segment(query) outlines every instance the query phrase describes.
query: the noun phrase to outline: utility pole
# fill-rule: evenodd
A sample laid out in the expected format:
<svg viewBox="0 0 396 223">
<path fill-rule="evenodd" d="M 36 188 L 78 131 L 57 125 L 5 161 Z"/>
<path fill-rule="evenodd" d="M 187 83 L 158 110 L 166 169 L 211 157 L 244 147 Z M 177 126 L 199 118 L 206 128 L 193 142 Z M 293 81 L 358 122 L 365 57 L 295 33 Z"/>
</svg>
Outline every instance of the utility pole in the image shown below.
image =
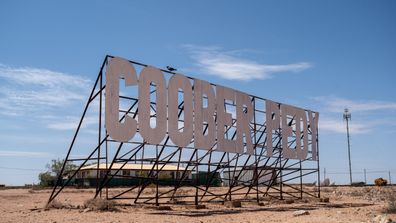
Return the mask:
<svg viewBox="0 0 396 223">
<path fill-rule="evenodd" d="M 350 145 L 349 127 L 349 121 L 351 118 L 351 114 L 348 109 L 349 108 L 345 108 L 344 111 L 343 117 L 346 122 L 347 134 L 348 150 L 349 167 L 350 183 L 352 186 L 352 177 L 351 162 Z"/>
<path fill-rule="evenodd" d="M 388 171 L 389 181 L 389 185 L 392 185 L 391 177 L 391 173 L 392 172 Z"/>
<path fill-rule="evenodd" d="M 364 169 L 364 178 L 365 184 L 367 184 L 366 171 L 366 169 Z"/>
</svg>

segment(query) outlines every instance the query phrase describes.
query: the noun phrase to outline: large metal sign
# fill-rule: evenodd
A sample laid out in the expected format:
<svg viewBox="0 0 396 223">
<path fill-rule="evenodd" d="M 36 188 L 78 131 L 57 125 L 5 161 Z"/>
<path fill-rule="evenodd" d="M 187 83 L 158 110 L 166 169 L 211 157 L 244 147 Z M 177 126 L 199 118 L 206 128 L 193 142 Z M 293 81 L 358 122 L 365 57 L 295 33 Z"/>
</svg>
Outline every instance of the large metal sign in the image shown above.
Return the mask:
<svg viewBox="0 0 396 223">
<path fill-rule="evenodd" d="M 127 60 L 119 58 L 113 58 L 107 63 L 106 84 L 106 126 L 110 137 L 120 142 L 127 142 L 133 138 L 138 131 L 147 144 L 159 144 L 168 134 L 173 143 L 179 147 L 186 147 L 193 142 L 194 148 L 209 150 L 213 148 L 225 152 L 254 154 L 253 139 L 255 133 L 254 128 L 256 124 L 254 109 L 255 97 L 242 92 L 221 86 L 212 85 L 208 82 L 197 79 L 190 79 L 180 74 L 173 75 L 167 84 L 162 71 L 150 66 L 145 67 L 138 76 L 132 64 Z M 265 115 L 267 143 L 272 141 L 273 131 L 281 130 L 283 153 L 284 158 L 305 160 L 309 150 L 313 153 L 312 159 L 316 160 L 318 113 L 284 104 L 278 104 L 266 99 L 265 104 Z M 136 119 L 126 116 L 122 124 L 119 120 L 119 79 L 125 79 L 125 86 L 138 87 L 138 111 Z M 155 85 L 156 97 L 156 110 L 152 112 L 150 97 L 150 87 Z M 182 92 L 184 113 L 182 120 L 177 116 L 179 109 L 179 92 Z M 236 139 L 234 140 L 227 136 L 227 129 L 235 125 Z M 288 143 L 289 136 L 295 138 L 295 146 L 291 147 Z M 269 145 L 267 149 L 267 156 L 272 156 L 273 146 Z M 151 127 L 150 118 L 153 114 L 155 118 L 155 127 Z M 312 132 L 310 147 L 308 143 L 308 129 Z M 227 104 L 235 107 L 234 111 L 227 110 Z M 233 123 L 232 112 L 236 113 L 235 124 Z M 295 122 L 294 128 L 289 122 Z M 206 105 L 202 103 L 206 98 Z M 182 127 L 178 127 L 181 121 Z M 207 128 L 206 134 L 203 129 Z"/>
<path fill-rule="evenodd" d="M 49 201 L 56 197 L 66 184 L 71 184 L 81 169 L 93 160 L 97 162 L 96 177 L 96 196 L 101 195 L 102 189 L 106 187 L 106 199 L 132 198 L 137 202 L 142 201 L 148 203 L 154 200 L 157 204 L 164 199 L 175 200 L 179 188 L 186 186 L 196 188 L 196 193 L 191 195 L 196 203 L 215 200 L 230 200 L 232 196 L 247 196 L 252 193 L 256 194 L 257 201 L 266 196 L 271 196 L 283 199 L 284 195 L 301 198 L 304 194 L 316 197 L 320 196 L 320 190 L 309 191 L 303 188 L 304 179 L 319 179 L 318 140 L 318 125 L 319 113 L 268 100 L 229 88 L 117 57 L 107 56 L 103 64 L 66 157 L 67 162 L 80 162 L 80 167 L 74 173 L 68 174 L 69 179 L 62 181 L 65 173 L 61 173 Z M 73 158 L 72 153 L 86 114 L 95 101 L 98 106 L 98 139 L 96 148 L 89 152 L 85 158 Z M 139 181 L 128 190 L 112 197 L 108 196 L 108 188 L 113 179 L 119 177 Z M 161 174 L 172 165 L 176 167 L 168 184 L 172 189 L 161 193 L 158 188 Z M 124 174 L 129 163 L 151 164 L 152 169 L 143 175 Z M 152 183 L 157 185 L 156 195 L 152 197 L 142 196 L 142 192 Z M 227 185 L 228 191 L 219 193 L 212 191 L 216 179 L 216 186 Z M 124 195 L 135 190 L 134 196 L 125 197 Z M 288 185 L 288 191 L 283 188 Z M 99 165 L 105 163 L 104 168 Z"/>
</svg>

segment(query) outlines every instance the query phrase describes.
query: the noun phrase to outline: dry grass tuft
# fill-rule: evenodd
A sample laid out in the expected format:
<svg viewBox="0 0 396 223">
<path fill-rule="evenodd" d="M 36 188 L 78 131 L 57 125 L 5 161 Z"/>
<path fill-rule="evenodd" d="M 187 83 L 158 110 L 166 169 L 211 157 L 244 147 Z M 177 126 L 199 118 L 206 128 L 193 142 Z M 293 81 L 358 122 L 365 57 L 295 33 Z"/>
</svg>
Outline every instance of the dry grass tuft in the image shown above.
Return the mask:
<svg viewBox="0 0 396 223">
<path fill-rule="evenodd" d="M 57 200 L 55 200 L 51 201 L 48 205 L 47 203 L 46 208 L 51 209 L 59 209 L 68 208 L 68 206 Z"/>
<path fill-rule="evenodd" d="M 90 199 L 86 201 L 85 200 L 84 207 L 89 209 L 93 211 L 118 211 L 118 209 L 116 207 L 116 202 L 109 200 L 101 199 L 98 198 L 94 199 Z"/>
<path fill-rule="evenodd" d="M 177 190 L 175 194 L 176 198 L 178 196 L 182 196 L 190 194 L 189 193 L 189 191 L 184 189 L 179 189 L 181 188 L 177 189 Z"/>
</svg>

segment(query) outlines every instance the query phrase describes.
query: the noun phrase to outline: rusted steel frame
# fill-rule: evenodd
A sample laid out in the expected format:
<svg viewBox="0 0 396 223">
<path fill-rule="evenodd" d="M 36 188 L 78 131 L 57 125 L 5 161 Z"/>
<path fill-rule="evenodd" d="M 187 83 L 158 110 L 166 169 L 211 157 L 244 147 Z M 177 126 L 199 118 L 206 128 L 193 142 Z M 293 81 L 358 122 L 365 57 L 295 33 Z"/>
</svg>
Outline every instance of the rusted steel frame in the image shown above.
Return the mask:
<svg viewBox="0 0 396 223">
<path fill-rule="evenodd" d="M 49 203 L 61 192 L 66 185 L 70 183 L 71 180 L 77 173 L 86 163 L 89 160 L 85 160 L 77 169 L 78 170 L 74 171 L 71 177 L 69 177 L 65 184 L 62 183 L 61 187 L 59 189 L 56 193 L 52 194 L 48 202 Z M 99 146 L 101 146 L 102 143 L 106 141 L 105 140 L 104 138 L 101 143 L 96 147 L 88 157 L 88 159 L 96 152 Z"/>
<path fill-rule="evenodd" d="M 166 147 L 166 145 L 169 139 L 170 139 L 169 134 L 166 139 L 165 143 L 162 147 L 160 152 L 156 158 L 156 160 L 148 175 L 149 177 L 153 172 L 154 166 L 157 165 L 158 165 L 159 159 L 160 158 L 163 152 Z M 178 105 L 178 107 L 180 110 L 178 114 L 178 117 L 179 119 L 184 109 L 184 101 Z M 141 189 L 139 190 L 137 198 L 135 199 L 135 203 L 142 192 L 148 184 L 146 181 L 141 187 Z M 158 170 L 156 174 L 158 175 Z M 168 161 L 171 159 L 170 157 Z M 183 171 L 185 171 L 188 169 L 186 168 L 187 169 Z M 162 169 L 164 166 L 161 168 Z M 147 181 L 150 182 L 152 181 Z M 176 154 L 175 152 L 174 154 Z"/>
<path fill-rule="evenodd" d="M 266 128 L 265 127 L 263 131 L 260 135 L 258 139 L 256 139 L 256 131 L 254 135 L 255 137 L 255 147 L 254 145 L 255 151 L 255 170 L 256 172 L 259 164 L 261 160 L 259 159 L 262 157 L 264 157 L 264 159 L 268 159 L 267 160 L 264 165 L 265 166 L 266 166 L 270 158 L 269 156 L 268 158 L 263 156 L 264 151 L 264 147 L 266 140 L 266 138 L 265 138 L 263 143 L 263 147 L 261 147 L 261 149 L 260 154 L 258 160 L 256 157 L 257 148 L 258 144 L 265 132 Z M 258 180 L 261 173 L 261 171 L 260 169 L 260 173 L 257 173 L 254 175 L 256 179 L 254 179 L 256 182 L 256 187 L 258 187 Z M 252 184 L 249 188 L 247 193 L 249 193 L 253 185 Z M 255 196 L 257 196 L 256 198 L 258 201 L 258 194 Z M 254 117 L 255 119 L 255 114 Z"/>
<path fill-rule="evenodd" d="M 216 164 L 216 169 L 210 173 L 214 172 L 213 173 L 215 174 L 211 174 L 211 176 L 210 180 L 207 179 L 205 191 L 202 195 L 200 199 L 201 202 L 202 200 L 206 194 L 206 193 L 210 192 L 207 190 L 209 190 L 210 184 L 214 177 L 216 172 L 221 169 L 221 164 L 226 154 L 226 152 L 223 152 L 223 154 L 218 164 L 217 166 Z"/>
<path fill-rule="evenodd" d="M 118 147 L 115 155 L 111 163 L 110 162 L 110 167 L 107 168 L 107 165 L 106 168 L 106 173 L 103 178 L 100 185 L 100 190 L 104 189 L 102 188 L 104 187 L 108 185 L 108 184 L 121 169 L 125 166 L 127 162 L 124 163 L 121 167 L 116 170 L 115 174 L 110 174 L 114 163 L 116 163 L 116 158 L 121 149 L 123 145 L 123 143 L 121 142 Z M 133 156 L 140 150 L 143 145 L 140 145 L 134 148 L 138 150 L 131 156 Z M 94 197 L 96 198 L 98 194 L 97 192 Z M 109 177 L 110 175 L 110 179 Z"/>
<path fill-rule="evenodd" d="M 138 200 L 141 193 L 144 189 L 151 181 L 146 181 L 142 186 L 141 190 L 139 191 L 136 199 L 135 200 L 135 204 L 137 200 Z M 182 178 L 181 179 L 183 179 L 185 176 L 186 171 L 187 173 L 188 167 L 191 164 L 189 163 L 183 172 Z M 194 151 L 190 159 L 191 160 L 195 154 L 197 150 L 194 150 Z M 178 153 L 177 152 L 177 151 L 173 153 L 174 154 Z M 182 180 L 181 181 L 180 179 L 179 183 L 180 184 Z M 173 158 L 173 156 L 170 158 L 169 159 Z M 158 173 L 158 172 L 156 173 L 157 175 Z M 164 164 L 163 167 L 165 166 Z M 162 167 L 161 170 L 159 172 L 162 170 Z M 150 177 L 150 174 L 149 175 Z"/>
<path fill-rule="evenodd" d="M 318 186 L 318 198 L 322 197 L 321 196 L 321 192 L 320 177 L 320 172 L 319 155 L 319 130 L 317 130 L 316 142 L 317 148 L 316 147 L 317 153 L 317 168 L 318 174 L 317 178 Z"/>
<path fill-rule="evenodd" d="M 255 178 L 253 179 L 252 179 L 255 183 L 256 181 L 257 192 L 258 190 L 258 185 L 259 185 L 258 181 L 260 176 L 261 176 L 262 169 L 260 169 L 260 172 L 256 172 L 255 176 L 254 174 Z M 252 183 L 249 187 L 248 191 L 247 191 L 246 195 L 249 194 L 250 191 L 254 185 Z M 269 161 L 272 158 L 268 157 L 267 156 L 264 166 L 266 166 Z M 257 171 L 258 166 L 256 166 L 255 171 Z M 258 197 L 258 194 L 257 195 Z"/>
<path fill-rule="evenodd" d="M 275 175 L 272 179 L 272 182 L 267 185 L 266 192 L 262 195 L 265 196 L 267 195 L 270 188 L 273 188 L 274 181 L 279 177 L 280 171 L 277 171 Z M 281 159 L 280 154 L 279 157 L 275 159 L 274 164 L 274 166 L 277 166 Z M 286 161 L 285 164 L 287 163 Z"/>
<path fill-rule="evenodd" d="M 182 155 L 182 151 L 180 148 L 179 153 L 177 165 L 177 169 L 178 171 L 180 167 L 180 163 Z M 171 200 L 174 200 L 174 196 L 176 192 L 176 191 L 178 188 L 175 184 L 174 186 L 174 191 L 173 191 Z M 179 180 L 179 172 L 176 172 L 176 181 L 178 181 Z M 180 179 L 180 181 L 181 180 L 183 179 Z"/>
<path fill-rule="evenodd" d="M 145 185 L 145 186 L 149 185 L 147 183 L 147 182 L 151 182 L 152 178 L 153 180 L 155 176 L 156 178 L 156 175 L 152 176 L 151 175 L 150 173 L 148 176 L 144 177 L 140 177 L 139 179 L 147 180 L 143 183 L 148 185 Z M 139 185 L 132 187 L 125 191 L 120 193 L 120 194 L 114 196 L 113 198 L 119 197 L 120 196 L 140 186 L 141 186 L 143 185 Z M 162 171 L 162 170 L 165 166 L 166 165 L 162 165 L 158 172 Z M 154 164 L 152 168 L 150 169 L 152 169 L 156 166 L 154 165 L 158 165 L 159 164 Z M 136 155 L 135 153 L 132 157 Z M 144 150 L 143 146 L 142 144 L 142 147 Z M 177 152 L 172 153 L 174 154 Z M 173 157 L 168 158 L 170 159 Z M 127 163 L 126 161 L 125 165 Z M 137 178 L 136 176 L 135 178 Z"/>
<path fill-rule="evenodd" d="M 85 107 L 81 118 L 79 122 L 78 126 L 74 135 L 65 159 L 60 172 L 57 178 L 56 184 L 55 185 L 52 191 L 49 199 L 48 202 L 49 203 L 54 199 L 54 195 L 55 191 L 56 190 L 58 185 L 61 181 L 62 176 L 65 167 L 76 139 L 80 129 L 85 116 L 87 111 L 90 104 L 90 101 L 94 93 L 99 80 L 99 78 L 102 74 L 102 71 L 106 62 L 108 57 L 106 56 L 104 60 L 100 69 L 100 71 L 93 87 L 90 95 Z"/>
<path fill-rule="evenodd" d="M 91 96 L 93 97 L 89 99 L 90 104 L 101 92 L 105 89 L 106 85 L 100 85 L 102 86 L 99 91 L 95 93 L 95 95 Z"/>
<path fill-rule="evenodd" d="M 262 159 L 266 159 L 267 158 L 263 156 L 265 142 L 267 141 L 266 137 L 263 143 L 263 147 L 261 147 L 261 152 L 260 156 L 264 158 Z M 275 162 L 278 160 L 276 159 L 269 167 L 273 168 L 271 169 L 277 169 L 272 166 L 275 166 L 276 167 L 277 163 L 275 163 Z M 260 168 L 260 172 L 257 175 L 257 177 L 261 176 L 262 171 L 266 169 L 262 168 Z M 268 157 L 266 162 L 265 162 L 264 166 L 268 166 L 267 165 L 269 161 L 272 157 Z M 275 151 L 274 150 L 273 155 L 275 155 L 279 153 L 279 157 L 280 155 L 280 151 Z M 280 146 L 279 145 L 281 141 L 279 138 L 278 144 L 277 142 L 276 148 Z M 272 184 L 268 184 L 269 187 Z M 262 161 L 260 160 L 259 160 L 258 163 Z M 263 134 L 259 137 L 261 138 Z M 276 139 L 275 137 L 274 142 Z M 266 130 L 262 131 L 265 132 L 265 131 Z M 276 164 L 274 165 L 274 163 Z M 272 145 L 271 146 L 272 148 Z M 257 180 L 258 182 L 258 179 Z M 249 189 L 250 191 L 250 188 Z"/>
<path fill-rule="evenodd" d="M 106 170 L 106 174 L 105 174 L 103 179 L 99 187 L 99 191 L 100 191 L 104 188 L 103 187 L 107 185 L 108 183 L 113 177 L 112 176 L 109 180 L 108 177 L 108 175 L 110 172 L 121 149 L 123 145 L 123 142 L 121 142 L 118 147 L 115 155 L 110 165 L 110 167 L 107 167 L 107 162 L 106 164 L 106 168 L 109 168 Z M 137 101 L 135 101 L 131 106 L 129 109 L 130 110 L 132 110 L 135 105 L 136 107 Z M 126 118 L 126 114 L 125 114 L 121 117 L 120 121 L 121 121 Z M 94 197 L 96 198 L 98 196 L 98 192 L 97 190 Z M 105 138 L 107 142 L 109 136 L 108 133 Z M 137 115 L 137 111 L 136 113 L 133 118 Z"/>
<path fill-rule="evenodd" d="M 100 78 L 99 83 L 100 81 L 99 107 L 98 134 L 98 144 L 99 146 L 101 141 L 102 123 L 102 99 L 103 81 L 103 76 L 101 71 L 100 76 Z M 96 194 L 98 191 L 99 187 L 99 183 L 101 176 L 99 173 L 99 169 L 101 152 L 101 150 L 100 152 L 101 147 L 100 145 L 98 149 L 97 163 L 97 167 L 96 186 Z M 100 189 L 100 191 L 100 198 L 102 194 Z"/>
<path fill-rule="evenodd" d="M 300 193 L 300 199 L 301 197 L 301 193 L 309 195 L 313 197 L 314 197 L 318 198 L 317 197 L 315 194 L 307 192 L 307 191 L 300 189 L 295 187 L 290 184 L 283 184 L 287 187 L 289 187 L 295 190 L 297 192 L 295 193 Z M 311 174 L 315 172 L 310 172 L 312 173 L 308 173 Z"/>
<path fill-rule="evenodd" d="M 298 198 L 300 197 L 293 195 L 293 193 L 288 192 L 283 190 L 283 192 L 282 190 L 275 187 L 272 187 L 272 189 L 273 189 L 279 192 L 279 193 L 282 192 L 282 198 L 281 196 L 280 199 L 282 200 L 284 199 L 283 194 L 285 194 L 291 197 L 299 199 Z M 277 194 L 276 192 L 272 192 L 272 193 Z M 272 196 L 275 197 L 277 196 Z M 285 186 L 287 186 L 286 184 Z"/>
</svg>

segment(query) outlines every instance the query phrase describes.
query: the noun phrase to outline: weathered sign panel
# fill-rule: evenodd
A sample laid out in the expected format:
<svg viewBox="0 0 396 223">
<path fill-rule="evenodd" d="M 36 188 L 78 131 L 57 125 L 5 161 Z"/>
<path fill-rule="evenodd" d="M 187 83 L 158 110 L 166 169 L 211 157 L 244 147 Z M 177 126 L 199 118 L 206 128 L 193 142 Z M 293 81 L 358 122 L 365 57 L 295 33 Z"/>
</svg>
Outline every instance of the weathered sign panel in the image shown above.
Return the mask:
<svg viewBox="0 0 396 223">
<path fill-rule="evenodd" d="M 272 142 L 276 131 L 280 132 L 282 137 L 281 145 L 284 158 L 305 160 L 309 150 L 312 154 L 312 159 L 317 160 L 317 130 L 319 113 L 284 104 L 280 104 L 269 100 L 265 100 L 265 108 L 258 108 L 255 104 L 255 97 L 239 91 L 179 74 L 172 75 L 167 83 L 162 70 L 149 66 L 143 68 L 139 75 L 131 63 L 123 58 L 114 57 L 107 63 L 106 81 L 105 118 L 106 128 L 111 138 L 120 142 L 127 142 L 138 134 L 149 144 L 159 144 L 168 134 L 173 143 L 179 147 L 185 147 L 192 144 L 194 148 L 206 150 L 214 149 L 219 151 L 254 155 L 256 147 L 254 142 L 256 122 L 266 124 L 266 142 Z M 119 105 L 120 79 L 124 80 L 126 87 L 138 87 L 138 110 L 136 118 L 128 116 L 120 123 L 119 118 Z M 154 103 L 156 108 L 154 112 L 151 106 L 150 93 L 152 86 L 155 86 L 156 97 Z M 266 120 L 258 120 L 253 108 L 262 109 L 266 115 L 260 118 Z M 272 156 L 274 147 L 271 143 L 267 143 L 267 151 L 266 156 Z M 235 127 L 236 138 L 232 139 L 227 132 L 230 127 Z M 183 105 L 183 116 L 181 121 L 178 116 L 181 101 Z M 153 115 L 155 119 L 155 127 L 152 127 L 150 119 Z M 226 105 L 230 105 L 235 108 L 229 111 Z M 178 93 L 182 93 L 182 102 Z M 293 138 L 293 144 L 289 139 Z"/>
</svg>

